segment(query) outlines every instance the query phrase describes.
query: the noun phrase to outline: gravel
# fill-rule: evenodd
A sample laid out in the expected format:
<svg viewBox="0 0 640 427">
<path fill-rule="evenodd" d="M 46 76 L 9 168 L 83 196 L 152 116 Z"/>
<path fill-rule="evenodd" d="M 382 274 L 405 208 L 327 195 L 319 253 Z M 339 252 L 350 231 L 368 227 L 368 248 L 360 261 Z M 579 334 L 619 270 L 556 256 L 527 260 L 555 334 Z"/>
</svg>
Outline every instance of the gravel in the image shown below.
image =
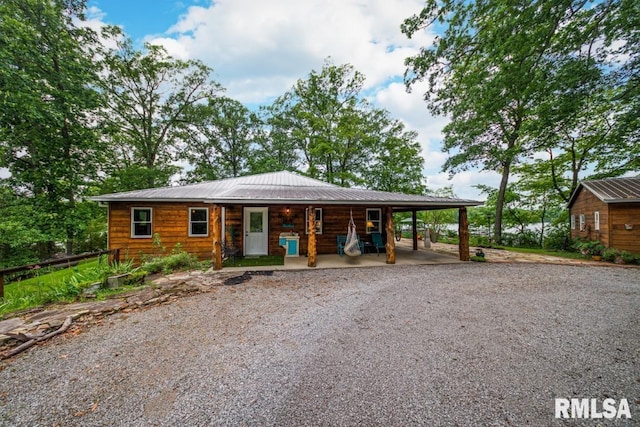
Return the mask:
<svg viewBox="0 0 640 427">
<path fill-rule="evenodd" d="M 75 336 L 65 335 L 7 362 L 0 372 L 0 425 L 38 426 L 271 425 L 285 426 L 328 425 L 480 425 L 491 426 L 552 425 L 597 425 L 595 420 L 555 420 L 554 398 L 628 399 L 632 419 L 597 420 L 600 425 L 640 425 L 640 270 L 609 267 L 473 263 L 453 265 L 277 272 L 272 276 L 257 276 L 239 285 L 218 287 L 214 292 L 183 298 L 171 304 L 113 316 Z"/>
</svg>

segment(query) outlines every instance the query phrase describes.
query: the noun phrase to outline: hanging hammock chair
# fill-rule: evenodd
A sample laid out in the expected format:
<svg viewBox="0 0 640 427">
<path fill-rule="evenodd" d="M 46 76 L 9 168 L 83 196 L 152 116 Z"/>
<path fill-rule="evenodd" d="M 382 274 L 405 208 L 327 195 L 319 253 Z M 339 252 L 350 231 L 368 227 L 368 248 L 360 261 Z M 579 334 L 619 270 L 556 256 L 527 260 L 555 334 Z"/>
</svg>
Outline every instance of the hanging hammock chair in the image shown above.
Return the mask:
<svg viewBox="0 0 640 427">
<path fill-rule="evenodd" d="M 353 219 L 352 210 L 350 220 L 348 227 L 347 237 L 344 248 L 344 254 L 354 257 L 362 255 L 358 237 L 356 231 L 356 227 Z"/>
</svg>

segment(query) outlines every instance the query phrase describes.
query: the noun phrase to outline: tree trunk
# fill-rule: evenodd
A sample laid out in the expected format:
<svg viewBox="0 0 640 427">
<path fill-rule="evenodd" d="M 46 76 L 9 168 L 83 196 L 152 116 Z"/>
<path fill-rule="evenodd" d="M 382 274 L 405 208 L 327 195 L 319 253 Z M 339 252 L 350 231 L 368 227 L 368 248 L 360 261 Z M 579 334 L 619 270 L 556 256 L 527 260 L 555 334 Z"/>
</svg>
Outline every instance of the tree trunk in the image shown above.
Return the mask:
<svg viewBox="0 0 640 427">
<path fill-rule="evenodd" d="M 222 231 L 221 212 L 221 207 L 218 205 L 214 205 L 212 209 L 213 243 L 212 266 L 214 270 L 221 270 L 223 261 L 222 256 L 222 243 L 223 235 Z"/>
<path fill-rule="evenodd" d="M 494 239 L 497 244 L 500 244 L 502 240 L 502 223 L 503 211 L 505 200 L 505 196 L 509 178 L 511 162 L 510 161 L 503 164 L 502 178 L 500 185 L 497 199 L 496 204 L 496 210 L 494 228 Z"/>
<path fill-rule="evenodd" d="M 395 264 L 395 246 L 394 233 L 393 212 L 393 208 L 387 206 L 384 211 L 386 224 L 385 226 L 386 230 L 386 242 L 385 246 L 386 250 L 386 264 Z"/>
<path fill-rule="evenodd" d="M 308 244 L 307 251 L 308 263 L 308 267 L 316 267 L 317 263 L 316 231 L 315 210 L 313 206 L 308 206 L 308 225 L 307 223 L 308 230 Z"/>
<path fill-rule="evenodd" d="M 462 261 L 470 261 L 469 246 L 469 242 L 468 219 L 466 206 L 459 209 L 458 231 L 459 237 L 459 259 Z"/>
</svg>

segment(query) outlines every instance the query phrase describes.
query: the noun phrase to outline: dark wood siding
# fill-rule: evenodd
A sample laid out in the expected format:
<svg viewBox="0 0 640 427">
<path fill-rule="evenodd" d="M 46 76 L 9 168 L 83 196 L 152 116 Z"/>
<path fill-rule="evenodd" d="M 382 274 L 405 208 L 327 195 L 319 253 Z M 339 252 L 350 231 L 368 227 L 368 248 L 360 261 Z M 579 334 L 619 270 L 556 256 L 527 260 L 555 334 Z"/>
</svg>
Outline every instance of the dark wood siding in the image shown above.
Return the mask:
<svg viewBox="0 0 640 427">
<path fill-rule="evenodd" d="M 604 246 L 609 246 L 609 207 L 589 191 L 583 188 L 577 197 L 570 210 L 570 214 L 575 216 L 575 229 L 570 230 L 572 239 L 578 238 L 582 240 L 600 240 Z M 595 230 L 595 211 L 599 212 L 600 220 L 600 230 Z M 581 214 L 585 216 L 585 227 L 581 232 L 579 218 Z"/>
<path fill-rule="evenodd" d="M 635 253 L 640 254 L 640 203 L 629 203 L 627 204 L 610 204 L 610 213 L 611 233 L 610 235 L 611 247 L 621 250 L 626 250 Z"/>
<path fill-rule="evenodd" d="M 119 203 L 111 202 L 109 206 L 109 249 L 121 248 L 121 258 L 131 258 L 139 260 L 141 256 L 167 254 L 179 244 L 186 251 L 195 255 L 200 259 L 207 259 L 211 257 L 213 245 L 212 238 L 211 205 L 202 203 L 143 203 L 139 202 L 133 203 Z M 158 235 L 161 243 L 160 247 L 154 247 L 153 238 L 131 238 L 131 211 L 133 207 L 152 208 L 152 233 Z M 209 234 L 205 237 L 189 237 L 189 211 L 190 207 L 203 207 L 209 209 Z"/>
<path fill-rule="evenodd" d="M 169 254 L 177 243 L 186 251 L 195 255 L 200 259 L 209 259 L 212 254 L 213 243 L 212 238 L 211 205 L 202 203 L 146 203 L 112 202 L 109 206 L 109 249 L 121 248 L 121 258 L 132 258 L 138 260 L 145 255 Z M 316 235 L 318 254 L 337 254 L 336 235 L 346 235 L 351 211 L 359 234 L 363 239 L 367 239 L 365 221 L 367 208 L 379 208 L 375 206 L 360 206 L 352 208 L 345 206 L 313 206 L 323 209 L 323 233 Z M 279 236 L 281 232 L 297 232 L 300 236 L 300 256 L 306 256 L 308 241 L 305 231 L 305 213 L 307 206 L 298 205 L 270 205 L 268 214 L 269 228 L 268 250 L 270 255 L 284 255 L 285 249 L 279 245 Z M 161 248 L 154 247 L 153 238 L 131 238 L 131 211 L 132 207 L 152 208 L 152 233 L 160 236 Z M 243 222 L 243 205 L 225 205 L 225 237 L 228 243 L 232 241 L 235 246 L 242 249 L 244 233 Z M 205 237 L 189 237 L 189 207 L 205 207 L 209 209 L 209 235 Z M 290 208 L 290 219 L 286 217 L 286 207 Z M 283 226 L 292 222 L 293 228 Z"/>
</svg>

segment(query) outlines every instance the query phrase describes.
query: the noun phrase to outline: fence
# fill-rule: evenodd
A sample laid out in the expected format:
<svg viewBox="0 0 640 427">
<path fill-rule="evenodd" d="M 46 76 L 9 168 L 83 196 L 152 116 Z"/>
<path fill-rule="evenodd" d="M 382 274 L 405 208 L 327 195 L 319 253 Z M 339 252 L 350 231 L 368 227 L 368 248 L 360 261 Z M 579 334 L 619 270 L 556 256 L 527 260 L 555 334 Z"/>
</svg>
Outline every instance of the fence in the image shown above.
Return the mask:
<svg viewBox="0 0 640 427">
<path fill-rule="evenodd" d="M 0 270 L 0 300 L 4 299 L 4 277 L 6 274 L 17 273 L 30 270 L 37 268 L 46 267 L 56 265 L 66 264 L 70 267 L 78 262 L 83 260 L 97 257 L 105 254 L 109 254 L 109 262 L 119 261 L 120 255 L 120 249 L 115 249 L 113 250 L 109 250 L 74 256 L 61 259 L 43 262 L 39 263 Z"/>
</svg>

